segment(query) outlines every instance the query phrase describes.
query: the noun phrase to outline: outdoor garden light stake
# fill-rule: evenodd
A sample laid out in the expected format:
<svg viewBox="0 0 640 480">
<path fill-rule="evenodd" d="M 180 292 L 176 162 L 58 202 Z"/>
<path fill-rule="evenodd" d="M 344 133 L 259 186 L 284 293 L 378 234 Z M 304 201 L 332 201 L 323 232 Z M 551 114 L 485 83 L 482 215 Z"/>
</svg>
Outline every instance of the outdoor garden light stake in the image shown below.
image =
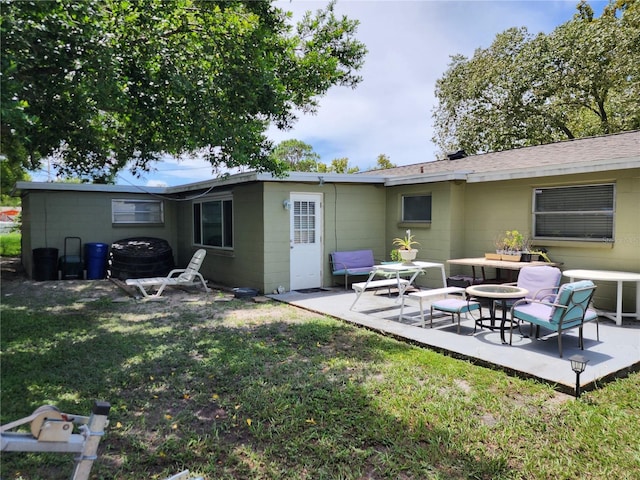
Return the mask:
<svg viewBox="0 0 640 480">
<path fill-rule="evenodd" d="M 580 374 L 585 370 L 588 359 L 581 355 L 575 354 L 568 358 L 571 364 L 572 369 L 576 374 L 576 380 L 575 397 L 578 398 L 580 397 Z"/>
</svg>

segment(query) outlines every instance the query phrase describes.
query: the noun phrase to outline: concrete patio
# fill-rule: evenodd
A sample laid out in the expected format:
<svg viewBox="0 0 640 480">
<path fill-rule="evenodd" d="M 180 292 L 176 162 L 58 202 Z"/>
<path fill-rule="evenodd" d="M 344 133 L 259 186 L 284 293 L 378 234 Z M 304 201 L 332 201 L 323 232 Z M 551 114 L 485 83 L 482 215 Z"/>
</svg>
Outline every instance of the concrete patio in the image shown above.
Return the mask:
<svg viewBox="0 0 640 480">
<path fill-rule="evenodd" d="M 433 328 L 429 328 L 429 301 L 425 302 L 426 329 L 420 326 L 420 317 L 417 303 L 407 298 L 403 320 L 399 319 L 400 303 L 395 295 L 388 296 L 386 290 L 364 293 L 353 310 L 349 310 L 355 298 L 355 292 L 341 288 L 331 288 L 317 291 L 303 292 L 294 291 L 268 297 L 302 308 L 333 317 L 459 358 L 492 368 L 497 368 L 517 376 L 533 378 L 552 384 L 559 390 L 569 393 L 574 392 L 576 377 L 567 358 L 578 352 L 588 359 L 586 370 L 580 377 L 582 389 L 592 389 L 605 382 L 640 368 L 640 321 L 625 318 L 622 326 L 616 326 L 612 320 L 600 317 L 600 341 L 596 341 L 596 323 L 589 323 L 584 326 L 584 351 L 578 347 L 578 330 L 574 329 L 563 334 L 563 359 L 558 356 L 558 343 L 555 333 L 542 331 L 540 339 L 526 338 L 514 329 L 513 346 L 501 342 L 499 330 L 477 329 L 474 335 L 474 320 L 470 317 L 462 317 L 460 334 L 456 334 L 457 324 L 452 323 L 450 316 L 434 316 Z M 528 333 L 528 325 L 522 331 Z M 508 329 L 505 336 L 508 343 Z M 489 310 L 483 309 L 485 316 Z"/>
</svg>

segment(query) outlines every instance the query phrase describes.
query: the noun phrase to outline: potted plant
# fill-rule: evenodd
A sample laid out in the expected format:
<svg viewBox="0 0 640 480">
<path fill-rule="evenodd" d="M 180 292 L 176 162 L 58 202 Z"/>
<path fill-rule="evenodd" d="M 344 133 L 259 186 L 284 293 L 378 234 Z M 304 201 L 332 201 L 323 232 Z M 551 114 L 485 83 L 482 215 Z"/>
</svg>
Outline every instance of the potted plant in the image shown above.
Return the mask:
<svg viewBox="0 0 640 480">
<path fill-rule="evenodd" d="M 549 263 L 551 263 L 551 261 L 547 251 L 545 248 L 538 248 L 540 249 L 531 250 L 530 253 L 533 257 L 533 255 L 537 255 L 539 261 L 543 261 Z"/>
<path fill-rule="evenodd" d="M 531 238 L 527 236 L 524 240 L 523 243 L 520 262 L 531 262 L 533 258 L 534 253 L 532 250 L 532 246 Z"/>
<path fill-rule="evenodd" d="M 503 239 L 503 242 L 505 251 L 502 256 L 502 260 L 511 261 L 520 261 L 522 251 L 523 251 L 525 240 L 524 236 L 517 230 L 507 230 Z"/>
<path fill-rule="evenodd" d="M 402 238 L 396 238 L 393 240 L 393 244 L 398 247 L 398 252 L 405 264 L 410 264 L 416 257 L 418 251 L 412 247 L 415 245 L 419 245 L 419 242 L 415 241 L 414 237 L 409 229 L 406 232 L 406 236 Z"/>
</svg>

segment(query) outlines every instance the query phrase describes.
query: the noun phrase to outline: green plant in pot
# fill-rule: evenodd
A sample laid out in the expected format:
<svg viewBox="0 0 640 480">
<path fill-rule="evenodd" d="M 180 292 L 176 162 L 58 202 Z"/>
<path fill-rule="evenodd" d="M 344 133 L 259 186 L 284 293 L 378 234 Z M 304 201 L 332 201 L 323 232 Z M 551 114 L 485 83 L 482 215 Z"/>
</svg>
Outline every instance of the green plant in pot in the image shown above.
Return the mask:
<svg viewBox="0 0 640 480">
<path fill-rule="evenodd" d="M 513 254 L 517 254 L 523 251 L 525 243 L 525 239 L 524 235 L 517 230 L 507 230 L 504 237 L 503 242 L 504 247 L 506 251 Z"/>
<path fill-rule="evenodd" d="M 521 261 L 526 262 L 532 261 L 537 258 L 543 261 L 551 263 L 551 261 L 549 257 L 545 248 L 534 248 L 532 245 L 532 238 L 528 236 L 524 238 L 520 247 L 521 251 Z"/>
<path fill-rule="evenodd" d="M 415 241 L 414 237 L 409 229 L 405 231 L 406 233 L 405 237 L 398 237 L 393 240 L 393 245 L 398 247 L 397 251 L 405 264 L 411 264 L 416 257 L 418 251 L 412 247 L 415 245 L 419 245 L 419 242 Z"/>
<path fill-rule="evenodd" d="M 525 240 L 524 236 L 517 230 L 507 230 L 502 240 L 504 250 L 501 256 L 502 260 L 519 261 L 524 247 Z"/>
</svg>

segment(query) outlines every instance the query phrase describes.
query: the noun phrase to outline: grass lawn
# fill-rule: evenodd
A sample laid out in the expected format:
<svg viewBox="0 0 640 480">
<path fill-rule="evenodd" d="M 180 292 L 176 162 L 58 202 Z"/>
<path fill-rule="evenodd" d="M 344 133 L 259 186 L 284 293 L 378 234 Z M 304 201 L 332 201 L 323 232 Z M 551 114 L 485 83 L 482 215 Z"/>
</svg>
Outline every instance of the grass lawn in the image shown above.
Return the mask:
<svg viewBox="0 0 640 480">
<path fill-rule="evenodd" d="M 8 257 L 19 256 L 21 251 L 21 233 L 8 233 L 6 234 L 0 234 L 0 256 L 6 256 Z"/>
<path fill-rule="evenodd" d="M 101 479 L 163 479 L 186 468 L 207 479 L 634 479 L 640 476 L 640 375 L 635 374 L 587 393 L 577 401 L 537 382 L 521 380 L 286 305 L 270 303 L 257 304 L 214 294 L 168 292 L 166 302 L 112 302 L 123 294 L 109 281 L 3 282 L 1 348 L 1 420 L 3 424 L 28 415 L 43 404 L 54 404 L 65 412 L 87 415 L 95 398 L 112 403 L 110 422 L 90 478 Z M 72 455 L 6 453 L 1 456 L 0 476 L 4 479 L 67 479 L 72 472 Z"/>
</svg>

